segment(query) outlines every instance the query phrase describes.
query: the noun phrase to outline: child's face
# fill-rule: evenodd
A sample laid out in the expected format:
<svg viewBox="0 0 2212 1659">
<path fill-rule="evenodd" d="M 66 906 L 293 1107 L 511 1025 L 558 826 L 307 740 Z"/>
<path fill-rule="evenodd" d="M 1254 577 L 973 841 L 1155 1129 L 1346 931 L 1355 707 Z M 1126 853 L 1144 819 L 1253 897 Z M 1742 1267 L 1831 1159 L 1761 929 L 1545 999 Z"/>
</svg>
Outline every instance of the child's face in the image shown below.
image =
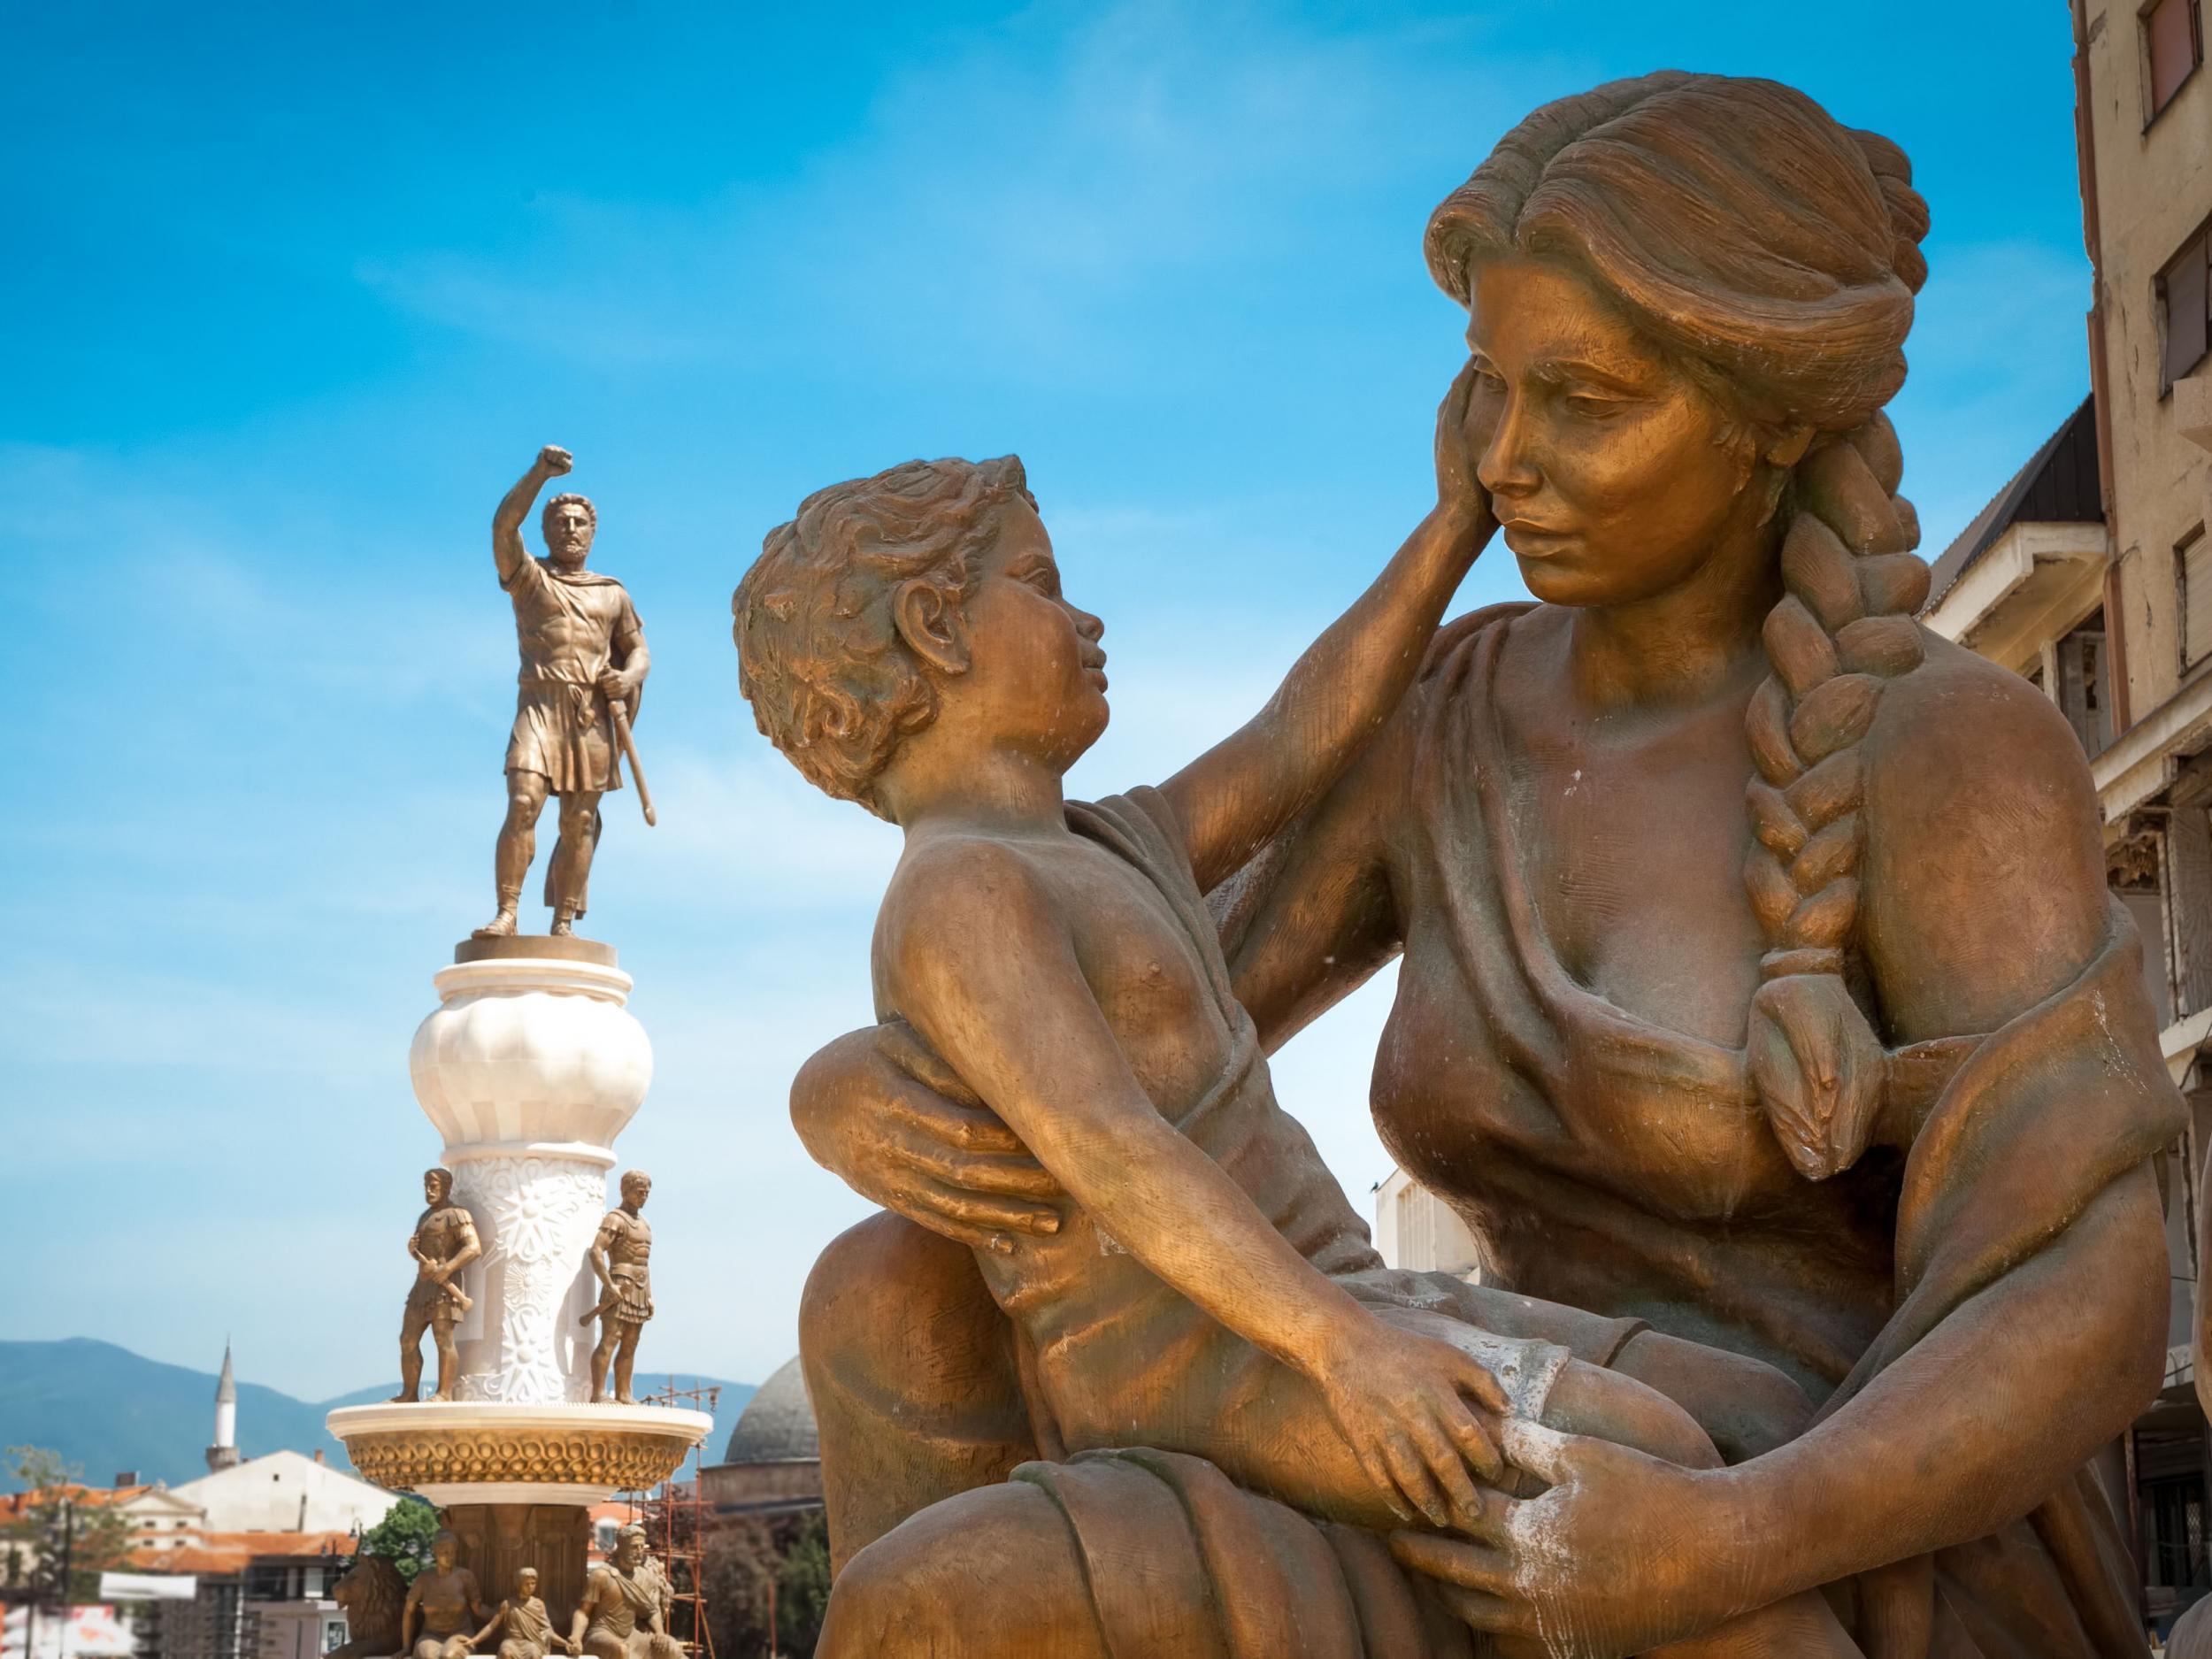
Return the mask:
<svg viewBox="0 0 2212 1659">
<path fill-rule="evenodd" d="M 963 605 L 970 656 L 968 671 L 946 687 L 944 695 L 962 700 L 967 714 L 1001 746 L 1025 751 L 1056 770 L 1064 770 L 1099 737 L 1108 721 L 1102 621 L 1065 601 L 1050 541 L 1035 511 L 1018 499 L 1003 510 L 1000 532 L 982 558 L 976 585 Z"/>
</svg>

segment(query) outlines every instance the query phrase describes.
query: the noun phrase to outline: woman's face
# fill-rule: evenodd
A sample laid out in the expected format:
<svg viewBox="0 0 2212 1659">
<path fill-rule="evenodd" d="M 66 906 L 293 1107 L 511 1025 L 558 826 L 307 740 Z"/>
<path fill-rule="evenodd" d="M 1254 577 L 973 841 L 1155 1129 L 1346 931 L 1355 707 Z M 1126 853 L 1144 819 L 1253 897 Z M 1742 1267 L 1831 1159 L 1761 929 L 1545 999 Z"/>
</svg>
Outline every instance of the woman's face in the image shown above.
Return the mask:
<svg viewBox="0 0 2212 1659">
<path fill-rule="evenodd" d="M 1479 473 L 1532 595 L 1548 603 L 1584 607 L 1624 604 L 1671 589 L 1700 570 L 1746 511 L 1751 461 L 1741 445 L 1723 442 L 1726 417 L 1681 371 L 1636 331 L 1620 308 L 1568 265 L 1515 257 L 1485 263 L 1475 273 L 1468 338 L 1478 372 L 1466 425 Z"/>
</svg>

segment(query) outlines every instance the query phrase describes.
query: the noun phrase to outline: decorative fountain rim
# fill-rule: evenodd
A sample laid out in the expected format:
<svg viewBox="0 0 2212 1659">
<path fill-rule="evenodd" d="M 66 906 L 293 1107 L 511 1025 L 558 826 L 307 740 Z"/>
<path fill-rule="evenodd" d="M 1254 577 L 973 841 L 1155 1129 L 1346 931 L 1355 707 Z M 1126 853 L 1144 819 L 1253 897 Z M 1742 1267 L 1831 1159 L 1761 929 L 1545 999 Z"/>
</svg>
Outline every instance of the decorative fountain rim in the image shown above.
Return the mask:
<svg viewBox="0 0 2212 1659">
<path fill-rule="evenodd" d="M 656 1406 L 574 1403 L 516 1405 L 500 1402 L 432 1402 L 371 1403 L 333 1410 L 326 1421 L 363 1478 L 388 1489 L 415 1492 L 442 1507 L 459 1503 L 593 1503 L 620 1491 L 647 1491 L 676 1473 L 689 1451 L 713 1432 L 713 1417 L 703 1412 Z"/>
</svg>

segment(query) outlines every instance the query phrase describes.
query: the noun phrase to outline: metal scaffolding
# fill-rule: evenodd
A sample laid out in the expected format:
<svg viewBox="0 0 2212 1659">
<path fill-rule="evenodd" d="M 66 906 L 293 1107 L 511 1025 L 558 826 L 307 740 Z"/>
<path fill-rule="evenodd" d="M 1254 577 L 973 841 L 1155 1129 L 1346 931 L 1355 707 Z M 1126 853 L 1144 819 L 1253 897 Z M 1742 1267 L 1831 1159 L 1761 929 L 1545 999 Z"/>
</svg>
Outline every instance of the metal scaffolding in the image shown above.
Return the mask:
<svg viewBox="0 0 2212 1659">
<path fill-rule="evenodd" d="M 665 1617 L 667 1631 L 695 1659 L 716 1659 L 706 1609 L 704 1556 L 707 1528 L 702 1476 L 702 1448 L 693 1447 L 687 1467 L 643 1499 L 648 1532 L 669 1586 L 670 1602 Z M 640 1403 L 702 1411 L 713 1417 L 721 1389 L 714 1385 L 679 1387 L 672 1376 L 662 1391 L 641 1396 Z"/>
</svg>

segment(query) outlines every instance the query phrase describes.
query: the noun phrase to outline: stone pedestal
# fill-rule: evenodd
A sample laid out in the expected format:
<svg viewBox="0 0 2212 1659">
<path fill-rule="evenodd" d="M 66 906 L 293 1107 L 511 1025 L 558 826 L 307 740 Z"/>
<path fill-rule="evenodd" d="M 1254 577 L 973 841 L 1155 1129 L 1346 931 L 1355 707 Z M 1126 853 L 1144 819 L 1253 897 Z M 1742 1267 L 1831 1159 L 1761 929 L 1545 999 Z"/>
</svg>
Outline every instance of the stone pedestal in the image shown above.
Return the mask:
<svg viewBox="0 0 2212 1659">
<path fill-rule="evenodd" d="M 488 1601 L 508 1594 L 520 1566 L 536 1566 L 547 1607 L 563 1632 L 582 1587 L 588 1542 L 587 1507 L 619 1491 L 648 1489 L 668 1479 L 713 1426 L 705 1412 L 589 1403 L 588 1359 L 596 1333 L 579 1321 L 598 1301 L 588 1253 L 607 1204 L 614 1140 L 641 1106 L 651 1077 L 650 1043 L 626 1007 L 632 983 L 608 947 L 582 940 L 522 937 L 465 942 L 434 979 L 441 1003 L 417 1029 L 409 1061 L 416 1094 L 443 1141 L 440 1160 L 455 1172 L 455 1201 L 472 1212 L 484 1254 L 460 1276 L 472 1305 L 455 1331 L 461 1363 L 454 1401 L 370 1404 L 333 1411 L 327 1422 L 365 1478 L 439 1505 Z"/>
</svg>

